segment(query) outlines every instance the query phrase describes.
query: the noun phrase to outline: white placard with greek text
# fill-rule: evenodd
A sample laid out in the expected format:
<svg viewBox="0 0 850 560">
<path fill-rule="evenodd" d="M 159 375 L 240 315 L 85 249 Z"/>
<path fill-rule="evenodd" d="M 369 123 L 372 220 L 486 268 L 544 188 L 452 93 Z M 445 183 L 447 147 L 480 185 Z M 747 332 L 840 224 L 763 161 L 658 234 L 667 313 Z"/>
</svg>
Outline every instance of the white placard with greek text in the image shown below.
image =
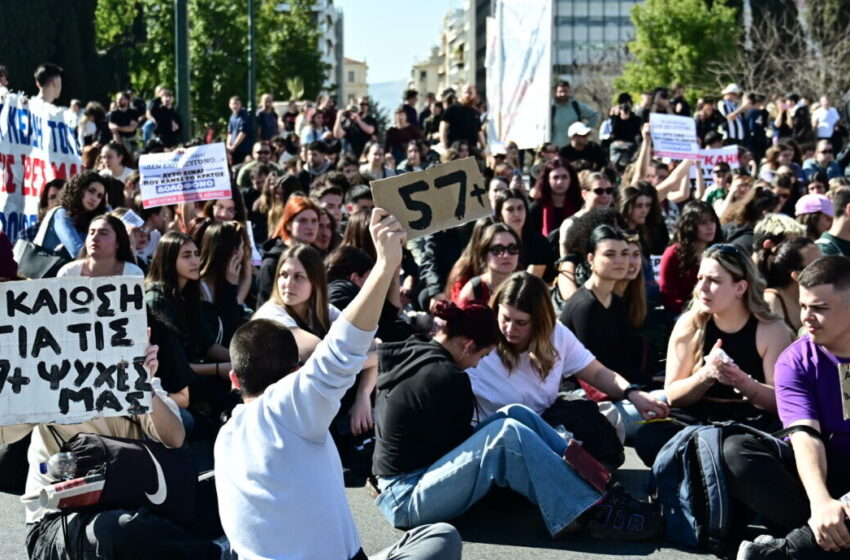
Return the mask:
<svg viewBox="0 0 850 560">
<path fill-rule="evenodd" d="M 474 158 L 470 157 L 435 166 L 419 172 L 409 173 L 369 183 L 372 189 L 375 205 L 389 211 L 399 219 L 407 231 L 409 240 L 464 224 L 473 220 L 491 215 L 491 209 L 483 178 Z"/>
<path fill-rule="evenodd" d="M 696 158 L 699 151 L 697 140 L 695 121 L 689 117 L 656 113 L 650 113 L 650 129 L 655 156 L 661 158 L 665 157 L 680 160 Z"/>
<path fill-rule="evenodd" d="M 224 143 L 215 143 L 188 148 L 184 151 L 142 155 L 139 162 L 140 188 L 143 205 L 146 208 L 203 200 L 231 198 L 231 183 Z"/>
<path fill-rule="evenodd" d="M 150 411 L 152 390 L 143 364 L 147 345 L 146 320 L 143 279 L 135 277 L 65 278 L 0 283 L 0 425 L 28 423 L 79 423 L 97 417 L 143 414 Z"/>
</svg>

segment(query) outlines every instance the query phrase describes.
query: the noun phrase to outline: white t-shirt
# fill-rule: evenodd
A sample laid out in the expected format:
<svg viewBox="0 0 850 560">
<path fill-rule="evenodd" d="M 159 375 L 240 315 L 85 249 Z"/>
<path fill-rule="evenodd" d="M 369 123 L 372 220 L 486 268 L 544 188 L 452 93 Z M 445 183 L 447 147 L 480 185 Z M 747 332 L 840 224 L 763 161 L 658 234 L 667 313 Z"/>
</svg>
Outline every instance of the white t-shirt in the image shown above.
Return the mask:
<svg viewBox="0 0 850 560">
<path fill-rule="evenodd" d="M 133 169 L 126 167 L 124 167 L 122 172 L 118 175 L 114 176 L 110 169 L 104 169 L 100 171 L 100 175 L 106 177 L 112 177 L 122 182 L 123 182 L 133 173 Z"/>
<path fill-rule="evenodd" d="M 65 277 L 82 276 L 82 269 L 84 264 L 84 260 L 75 260 L 61 267 L 57 273 L 57 277 Z M 137 276 L 144 277 L 144 272 L 137 265 L 128 262 L 124 262 L 123 272 L 119 276 Z"/>
<path fill-rule="evenodd" d="M 570 376 L 588 366 L 596 358 L 588 351 L 568 328 L 556 320 L 553 341 L 557 354 L 555 362 L 545 379 L 541 380 L 537 372 L 532 369 L 528 351 L 524 352 L 520 357 L 514 370 L 510 374 L 495 349 L 482 359 L 476 367 L 467 370 L 478 405 L 481 421 L 502 407 L 511 404 L 522 404 L 540 414 L 550 407 L 558 396 L 561 379 Z"/>
<path fill-rule="evenodd" d="M 252 319 L 269 319 L 275 321 L 288 328 L 299 328 L 299 326 L 294 318 L 290 316 L 284 308 L 273 301 L 269 300 L 262 305 L 254 314 Z M 330 323 L 333 324 L 341 313 L 335 306 L 328 304 L 328 314 Z"/>
<path fill-rule="evenodd" d="M 835 125 L 836 125 L 840 118 L 838 111 L 832 106 L 827 109 L 820 107 L 813 112 L 812 117 L 813 122 L 817 122 L 816 134 L 818 138 L 831 138 L 833 134 Z"/>
</svg>

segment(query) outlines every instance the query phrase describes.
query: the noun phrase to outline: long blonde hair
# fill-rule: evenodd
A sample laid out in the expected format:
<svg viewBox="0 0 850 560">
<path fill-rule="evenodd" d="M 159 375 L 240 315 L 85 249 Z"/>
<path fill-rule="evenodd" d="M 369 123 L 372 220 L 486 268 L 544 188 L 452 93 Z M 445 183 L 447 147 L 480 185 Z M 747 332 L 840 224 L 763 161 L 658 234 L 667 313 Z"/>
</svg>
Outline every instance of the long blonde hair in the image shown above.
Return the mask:
<svg viewBox="0 0 850 560">
<path fill-rule="evenodd" d="M 531 316 L 532 335 L 528 350 L 532 367 L 542 382 L 549 374 L 559 356 L 553 341 L 556 319 L 549 292 L 544 282 L 538 277 L 523 271 L 514 273 L 499 288 L 491 299 L 491 306 L 496 313 L 500 304 L 508 305 Z M 500 334 L 497 351 L 503 363 L 511 374 L 516 366 L 520 356 L 508 343 L 504 336 Z"/>
<path fill-rule="evenodd" d="M 754 315 L 759 321 L 769 323 L 783 320 L 778 316 L 772 313 L 763 296 L 766 284 L 759 274 L 754 262 L 736 246 L 728 244 L 715 244 L 705 250 L 701 260 L 712 259 L 731 275 L 734 282 L 745 280 L 747 284 L 747 289 L 741 301 L 750 313 Z M 699 282 L 693 292 L 690 304 L 687 311 L 689 315 L 693 334 L 691 338 L 691 349 L 694 359 L 694 366 L 692 371 L 696 372 L 702 364 L 704 343 L 706 326 L 712 314 L 701 307 L 698 302 L 699 288 Z"/>
</svg>

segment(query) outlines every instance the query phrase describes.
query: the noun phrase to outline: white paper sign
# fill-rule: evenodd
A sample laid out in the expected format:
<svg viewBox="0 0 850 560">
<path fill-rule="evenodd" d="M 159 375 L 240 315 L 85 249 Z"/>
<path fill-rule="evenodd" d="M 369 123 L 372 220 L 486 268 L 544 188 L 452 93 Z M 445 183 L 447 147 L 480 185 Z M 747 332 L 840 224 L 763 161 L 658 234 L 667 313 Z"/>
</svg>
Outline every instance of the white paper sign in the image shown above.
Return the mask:
<svg viewBox="0 0 850 560">
<path fill-rule="evenodd" d="M 689 117 L 656 113 L 650 113 L 650 129 L 655 156 L 682 160 L 695 158 L 699 151 L 697 141 L 695 121 Z"/>
<path fill-rule="evenodd" d="M 132 210 L 128 210 L 119 218 L 123 223 L 129 226 L 136 227 L 138 228 L 144 226 L 145 221 L 137 214 Z"/>
<path fill-rule="evenodd" d="M 147 381 L 148 375 L 143 366 L 147 342 L 143 279 L 136 277 L 108 277 L 102 278 L 66 277 L 54 279 L 0 283 L 0 425 L 28 423 L 79 423 L 97 417 L 143 414 L 150 410 L 152 390 Z"/>
<path fill-rule="evenodd" d="M 215 143 L 188 148 L 184 151 L 142 155 L 139 162 L 140 186 L 142 201 L 145 208 L 202 200 L 231 198 L 231 183 L 226 156 L 226 151 L 223 143 Z"/>
</svg>

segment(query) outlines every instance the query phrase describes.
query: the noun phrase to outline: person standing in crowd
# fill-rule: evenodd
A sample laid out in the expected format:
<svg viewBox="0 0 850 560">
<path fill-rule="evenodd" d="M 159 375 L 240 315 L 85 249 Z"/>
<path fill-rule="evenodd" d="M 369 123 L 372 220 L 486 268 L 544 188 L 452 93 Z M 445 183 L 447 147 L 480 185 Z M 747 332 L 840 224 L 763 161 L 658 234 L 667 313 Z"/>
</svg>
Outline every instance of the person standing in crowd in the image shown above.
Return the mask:
<svg viewBox="0 0 850 560">
<path fill-rule="evenodd" d="M 574 123 L 581 122 L 591 129 L 596 126 L 598 119 L 598 112 L 589 106 L 572 98 L 570 94 L 570 84 L 566 81 L 559 81 L 555 86 L 553 104 L 551 110 L 552 131 L 551 142 L 560 147 L 567 146 L 570 142 L 569 130 Z"/>
<path fill-rule="evenodd" d="M 460 97 L 457 102 L 449 106 L 443 114 L 440 124 L 440 140 L 443 150 L 449 149 L 454 142 L 461 141 L 467 142 L 470 147 L 474 147 L 478 145 L 481 138 L 481 125 L 480 114 L 475 107 L 478 100 L 478 92 L 476 86 L 470 82 L 463 86 Z"/>
<path fill-rule="evenodd" d="M 37 67 L 34 74 L 35 84 L 38 90 L 38 98 L 47 103 L 52 103 L 58 99 L 61 95 L 62 90 L 63 72 L 63 68 L 51 63 L 43 63 Z"/>
<path fill-rule="evenodd" d="M 107 118 L 112 135 L 113 141 L 123 144 L 129 153 L 135 153 L 137 147 L 135 142 L 135 138 L 139 123 L 139 116 L 131 105 L 131 98 L 128 93 L 122 91 L 117 94 L 115 100 L 116 106 L 115 110 L 110 111 Z"/>
<path fill-rule="evenodd" d="M 816 241 L 824 255 L 842 255 L 850 258 L 850 187 L 840 187 L 832 193 L 834 216 L 832 226 L 820 236 L 820 238 Z"/>
<path fill-rule="evenodd" d="M 815 131 L 816 138 L 819 140 L 832 140 L 836 126 L 842 118 L 837 110 L 831 104 L 829 96 L 824 95 L 819 98 L 819 106 L 812 114 L 812 126 Z"/>
<path fill-rule="evenodd" d="M 253 132 L 250 121 L 250 117 L 247 112 L 243 107 L 240 97 L 236 96 L 232 96 L 229 101 L 229 106 L 231 113 L 228 122 L 226 148 L 232 157 L 233 164 L 238 164 L 243 162 L 250 152 L 250 148 L 254 142 L 253 137 Z"/>
<path fill-rule="evenodd" d="M 417 109 L 416 108 L 418 101 L 418 91 L 414 89 L 409 89 L 404 91 L 403 97 L 403 101 L 401 108 L 404 112 L 407 118 L 407 123 L 418 130 L 421 129 L 422 124 L 418 117 Z"/>
<path fill-rule="evenodd" d="M 302 128 L 300 135 L 303 143 L 308 144 L 315 142 L 325 142 L 331 138 L 330 130 L 325 125 L 325 114 L 317 108 L 310 117 L 307 125 Z"/>
<path fill-rule="evenodd" d="M 395 121 L 394 126 L 390 127 L 386 132 L 385 149 L 386 153 L 391 153 L 397 162 L 401 162 L 406 159 L 406 148 L 410 142 L 420 140 L 422 135 L 418 127 L 411 124 L 407 121 L 409 111 L 404 108 L 408 105 L 402 105 L 395 111 Z"/>
<path fill-rule="evenodd" d="M 377 133 L 377 122 L 370 112 L 370 100 L 366 97 L 361 97 L 358 102 L 358 108 L 350 108 L 338 115 L 334 123 L 333 134 L 335 138 L 345 140 L 355 158 L 360 158 L 366 145 Z"/>
<path fill-rule="evenodd" d="M 261 140 L 254 143 L 252 150 L 252 160 L 241 165 L 236 175 L 236 183 L 242 191 L 245 199 L 246 207 L 252 207 L 254 203 L 261 193 L 254 188 L 252 178 L 252 174 L 256 168 L 262 165 L 269 167 L 274 173 L 278 174 L 282 171 L 279 165 L 271 160 L 272 152 L 272 148 L 268 141 Z"/>
<path fill-rule="evenodd" d="M 785 350 L 776 360 L 775 379 L 777 408 L 783 425 L 792 430 L 790 441 L 741 434 L 725 439 L 722 453 L 729 472 L 728 484 L 734 496 L 767 521 L 766 525 L 783 538 L 766 535 L 741 543 L 737 558 L 741 560 L 774 560 L 847 558 L 850 547 L 850 509 L 845 498 L 850 488 L 850 423 L 842 409 L 842 400 L 850 359 L 850 260 L 840 256 L 818 258 L 799 274 L 801 316 L 805 334 Z"/>
<path fill-rule="evenodd" d="M 353 384 L 364 363 L 375 332 L 382 307 L 373 302 L 385 298 L 401 260 L 404 231 L 394 217 L 376 209 L 370 227 L 378 259 L 361 290 L 302 367 L 299 362 L 299 350 L 291 330 L 271 320 L 257 319 L 238 329 L 232 342 L 233 368 L 229 378 L 241 393 L 245 404 L 236 408 L 230 421 L 223 427 L 215 444 L 216 481 L 222 525 L 234 551 L 241 557 L 306 557 L 366 560 L 342 485 L 343 475 L 339 457 L 328 430 L 340 407 L 342 396 Z M 402 541 L 375 557 L 384 560 L 403 558 L 415 560 L 460 560 L 461 541 L 456 531 L 447 524 L 414 528 Z"/>
<path fill-rule="evenodd" d="M 765 101 L 765 96 L 760 94 L 748 93 L 747 97 L 752 108 L 744 113 L 746 136 L 743 146 L 747 148 L 753 154 L 753 158 L 757 161 L 761 160 L 770 144 L 770 140 L 768 134 L 770 116 L 764 105 Z"/>
<path fill-rule="evenodd" d="M 582 207 L 582 196 L 577 174 L 572 166 L 559 158 L 555 158 L 546 163 L 539 175 L 534 188 L 536 198 L 530 206 L 528 219 L 536 231 L 547 237 L 552 232 L 557 232 L 563 221 L 577 212 Z"/>
<path fill-rule="evenodd" d="M 260 107 L 257 111 L 256 117 L 257 123 L 258 139 L 261 140 L 269 141 L 279 134 L 278 121 L 278 115 L 274 109 L 273 103 L 274 101 L 272 94 L 266 93 L 261 96 L 260 103 Z"/>
<path fill-rule="evenodd" d="M 739 99 L 742 93 L 741 89 L 736 83 L 732 83 L 722 90 L 722 99 L 718 105 L 718 110 L 721 116 L 725 118 L 724 135 L 727 144 L 743 144 L 746 138 L 746 133 L 744 116 L 746 111 L 750 108 L 748 97 L 744 97 L 743 102 L 739 104 Z"/>
<path fill-rule="evenodd" d="M 154 124 L 153 132 L 166 148 L 174 148 L 178 144 L 183 133 L 182 128 L 182 121 L 179 114 L 174 108 L 174 93 L 169 89 L 163 88 L 159 97 L 160 103 L 150 109 L 151 120 Z"/>
<path fill-rule="evenodd" d="M 371 142 L 364 148 L 364 153 L 367 162 L 360 166 L 360 173 L 370 177 L 374 180 L 392 177 L 395 175 L 395 171 L 385 164 L 385 151 L 378 142 Z"/>
</svg>

